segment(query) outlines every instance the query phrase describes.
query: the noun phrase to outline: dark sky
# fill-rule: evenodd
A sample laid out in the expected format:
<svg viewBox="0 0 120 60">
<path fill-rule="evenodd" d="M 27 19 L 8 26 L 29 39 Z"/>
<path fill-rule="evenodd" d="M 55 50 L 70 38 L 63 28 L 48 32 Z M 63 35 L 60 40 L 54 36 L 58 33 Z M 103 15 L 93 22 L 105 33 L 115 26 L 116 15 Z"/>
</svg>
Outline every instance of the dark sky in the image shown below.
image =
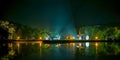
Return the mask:
<svg viewBox="0 0 120 60">
<path fill-rule="evenodd" d="M 105 24 L 119 24 L 120 22 L 120 17 L 119 2 L 115 0 L 0 0 L 0 19 L 9 20 L 10 20 L 23 24 L 29 25 L 34 27 L 45 26 L 53 27 L 54 28 L 53 26 L 57 27 L 68 26 L 68 27 L 71 26 L 88 25 Z"/>
</svg>

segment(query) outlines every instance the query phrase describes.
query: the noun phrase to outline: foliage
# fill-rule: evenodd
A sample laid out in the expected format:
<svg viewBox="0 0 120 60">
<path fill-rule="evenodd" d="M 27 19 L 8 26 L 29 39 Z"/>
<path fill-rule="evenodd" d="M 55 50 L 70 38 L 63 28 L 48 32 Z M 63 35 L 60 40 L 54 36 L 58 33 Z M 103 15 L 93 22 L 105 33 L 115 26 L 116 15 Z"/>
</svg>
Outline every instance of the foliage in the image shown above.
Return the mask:
<svg viewBox="0 0 120 60">
<path fill-rule="evenodd" d="M 119 40 L 120 38 L 119 39 L 120 35 L 120 31 L 119 27 L 113 26 L 111 27 L 107 26 L 103 26 L 98 25 L 94 26 L 83 26 L 79 28 L 79 34 L 83 34 L 84 36 L 89 35 L 91 40 L 94 40 L 96 36 L 100 39 L 98 40 L 104 40 L 108 39 L 115 40 L 113 39 Z"/>
<path fill-rule="evenodd" d="M 43 27 L 37 28 L 33 28 L 29 26 L 25 25 L 23 25 L 16 23 L 15 23 L 11 21 L 3 20 L 1 21 L 0 22 L 0 28 L 8 32 L 9 34 L 9 39 L 17 39 L 17 37 L 20 37 L 20 39 L 27 40 L 32 40 L 30 39 L 34 40 L 32 39 L 36 40 L 34 39 L 39 39 L 39 37 L 43 37 L 42 38 L 44 41 L 45 37 L 49 36 L 48 35 L 52 37 L 53 35 L 54 37 L 54 32 L 49 32 L 51 31 L 47 28 Z M 85 36 L 89 35 L 89 36 L 91 40 L 95 40 L 95 37 L 98 37 L 98 40 L 105 40 L 109 39 L 114 40 L 114 39 L 119 40 L 120 38 L 119 39 L 120 35 L 120 28 L 119 30 L 120 27 L 118 26 L 106 26 L 97 25 L 93 26 L 82 26 L 78 28 L 76 28 L 76 31 L 80 33 L 78 34 Z"/>
</svg>

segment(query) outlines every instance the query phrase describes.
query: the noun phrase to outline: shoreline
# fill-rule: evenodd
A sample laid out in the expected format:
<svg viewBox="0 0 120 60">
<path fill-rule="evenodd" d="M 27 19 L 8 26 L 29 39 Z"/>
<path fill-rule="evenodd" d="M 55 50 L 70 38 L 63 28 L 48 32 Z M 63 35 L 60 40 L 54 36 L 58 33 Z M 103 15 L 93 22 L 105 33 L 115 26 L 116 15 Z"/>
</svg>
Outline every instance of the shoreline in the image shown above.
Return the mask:
<svg viewBox="0 0 120 60">
<path fill-rule="evenodd" d="M 119 40 L 0 40 L 0 43 L 6 43 L 19 42 L 37 42 L 50 43 L 71 43 L 84 42 L 120 42 Z"/>
</svg>

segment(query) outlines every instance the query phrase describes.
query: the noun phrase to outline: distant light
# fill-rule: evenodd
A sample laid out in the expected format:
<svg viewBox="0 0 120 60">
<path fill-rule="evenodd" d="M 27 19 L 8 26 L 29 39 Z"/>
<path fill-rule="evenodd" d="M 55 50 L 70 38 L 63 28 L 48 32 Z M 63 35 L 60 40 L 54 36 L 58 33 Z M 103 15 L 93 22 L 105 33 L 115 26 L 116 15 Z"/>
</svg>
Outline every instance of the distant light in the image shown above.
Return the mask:
<svg viewBox="0 0 120 60">
<path fill-rule="evenodd" d="M 39 37 L 40 40 L 42 40 L 42 37 Z"/>
<path fill-rule="evenodd" d="M 89 40 L 89 36 L 87 34 L 86 39 L 87 40 Z"/>
<path fill-rule="evenodd" d="M 56 36 L 55 38 L 54 36 L 53 40 L 57 40 Z"/>
<path fill-rule="evenodd" d="M 77 39 L 82 40 L 81 36 Z"/>
<path fill-rule="evenodd" d="M 96 35 L 95 40 L 98 40 L 98 36 L 97 37 Z"/>
<path fill-rule="evenodd" d="M 17 39 L 18 40 L 21 38 L 18 36 Z"/>
<path fill-rule="evenodd" d="M 49 40 L 50 37 L 48 36 L 44 39 Z"/>
</svg>

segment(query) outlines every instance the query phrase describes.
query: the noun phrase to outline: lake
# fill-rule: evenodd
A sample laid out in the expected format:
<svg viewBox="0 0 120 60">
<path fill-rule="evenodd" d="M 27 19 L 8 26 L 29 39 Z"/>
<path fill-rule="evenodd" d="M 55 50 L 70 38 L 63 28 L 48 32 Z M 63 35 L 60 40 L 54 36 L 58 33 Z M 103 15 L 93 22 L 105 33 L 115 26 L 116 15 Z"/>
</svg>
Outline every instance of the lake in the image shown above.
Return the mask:
<svg viewBox="0 0 120 60">
<path fill-rule="evenodd" d="M 77 42 L 71 43 L 73 42 L 69 43 L 44 43 L 40 41 L 36 42 L 20 42 L 4 43 L 0 43 L 0 59 L 3 60 L 119 60 L 120 50 L 120 43 L 114 42 Z"/>
</svg>

